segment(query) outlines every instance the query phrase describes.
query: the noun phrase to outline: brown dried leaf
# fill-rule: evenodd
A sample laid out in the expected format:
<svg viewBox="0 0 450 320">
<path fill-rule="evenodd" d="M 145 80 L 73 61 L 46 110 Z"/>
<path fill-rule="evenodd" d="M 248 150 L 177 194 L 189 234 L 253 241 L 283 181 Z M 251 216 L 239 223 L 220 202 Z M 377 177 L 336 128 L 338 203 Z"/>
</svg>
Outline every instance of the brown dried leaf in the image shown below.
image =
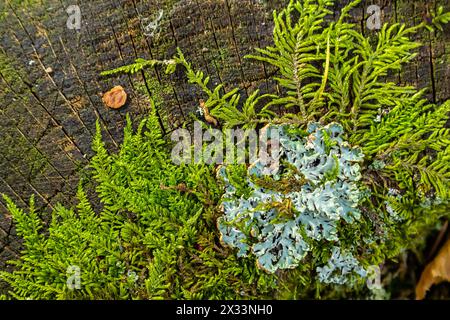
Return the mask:
<svg viewBox="0 0 450 320">
<path fill-rule="evenodd" d="M 111 90 L 104 94 L 102 99 L 106 106 L 107 105 L 109 108 L 114 109 L 118 109 L 125 105 L 127 99 L 127 95 L 125 91 L 122 86 L 115 86 L 115 87 L 111 89 Z"/>
<path fill-rule="evenodd" d="M 213 125 L 217 127 L 218 126 L 218 122 L 215 118 L 208 114 L 207 116 L 205 113 L 205 119 L 208 123 Z"/>
<path fill-rule="evenodd" d="M 209 110 L 204 101 L 205 100 L 200 99 L 199 102 L 200 102 L 200 106 L 204 113 L 204 117 L 205 119 L 208 123 L 213 125 L 217 127 L 218 125 L 218 121 L 214 117 L 210 115 Z"/>
<path fill-rule="evenodd" d="M 445 281 L 450 282 L 450 238 L 442 248 L 436 257 L 432 262 L 428 264 L 422 274 L 419 282 L 416 287 L 416 299 L 421 300 L 425 298 L 427 292 L 433 285 L 438 284 Z"/>
</svg>

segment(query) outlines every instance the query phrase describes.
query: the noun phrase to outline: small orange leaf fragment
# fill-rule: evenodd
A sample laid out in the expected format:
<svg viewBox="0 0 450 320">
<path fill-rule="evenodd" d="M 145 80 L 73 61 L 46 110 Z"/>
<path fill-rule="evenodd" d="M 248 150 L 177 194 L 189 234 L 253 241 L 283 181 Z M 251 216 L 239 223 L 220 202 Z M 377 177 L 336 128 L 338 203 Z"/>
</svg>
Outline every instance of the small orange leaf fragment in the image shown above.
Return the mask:
<svg viewBox="0 0 450 320">
<path fill-rule="evenodd" d="M 125 91 L 122 86 L 115 86 L 115 87 L 111 89 L 111 90 L 104 94 L 102 99 L 106 106 L 107 105 L 109 108 L 114 109 L 118 109 L 125 105 L 127 99 L 127 95 Z"/>
<path fill-rule="evenodd" d="M 421 300 L 425 298 L 427 292 L 433 285 L 438 284 L 445 281 L 450 282 L 450 238 L 441 249 L 436 257 L 432 262 L 427 265 L 420 278 L 419 282 L 416 287 L 416 299 Z"/>
</svg>

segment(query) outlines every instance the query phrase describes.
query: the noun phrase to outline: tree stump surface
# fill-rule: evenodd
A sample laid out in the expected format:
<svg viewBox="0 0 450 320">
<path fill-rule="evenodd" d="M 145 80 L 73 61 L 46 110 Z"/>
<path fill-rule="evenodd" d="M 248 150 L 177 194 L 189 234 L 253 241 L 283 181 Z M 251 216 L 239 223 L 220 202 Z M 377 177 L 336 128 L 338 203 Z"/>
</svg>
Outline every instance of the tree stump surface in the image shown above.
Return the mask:
<svg viewBox="0 0 450 320">
<path fill-rule="evenodd" d="M 283 7 L 289 1 L 275 0 L 19 0 L 2 0 L 0 5 L 0 193 L 6 194 L 21 207 L 26 208 L 30 197 L 34 194 L 37 207 L 48 213 L 58 202 L 68 205 L 72 205 L 79 180 L 92 155 L 91 144 L 95 130 L 95 122 L 99 119 L 108 148 L 114 152 L 120 145 L 127 112 L 136 120 L 148 112 L 150 107 L 147 95 L 151 95 L 158 103 L 160 114 L 168 120 L 164 132 L 168 133 L 188 118 L 189 114 L 197 109 L 201 93 L 189 86 L 181 72 L 169 77 L 156 69 L 130 76 L 101 77 L 100 72 L 131 63 L 137 58 L 169 59 L 179 46 L 194 66 L 206 72 L 214 84 L 224 83 L 226 90 L 240 86 L 243 96 L 256 89 L 266 92 L 277 91 L 276 83 L 269 78 L 276 71 L 261 63 L 243 58 L 255 48 L 272 44 L 272 11 Z M 395 77 L 398 82 L 428 89 L 428 98 L 436 103 L 450 99 L 450 27 L 446 26 L 444 33 L 438 36 L 425 30 L 416 37 L 424 44 L 416 60 Z M 450 11 L 450 0 L 417 1 L 395 0 L 364 1 L 352 13 L 354 21 L 366 34 L 375 33 L 366 28 L 367 6 L 377 3 L 382 9 L 382 22 L 403 22 L 409 25 L 418 24 L 425 18 L 428 11 L 441 5 Z M 5 261 L 16 257 L 21 248 L 3 198 L 0 202 L 0 270 L 8 268 Z M 129 97 L 126 107 L 118 110 L 108 110 L 101 101 L 102 95 L 116 85 L 123 85 Z M 78 5 L 81 10 L 82 25 L 80 30 L 70 30 L 66 25 L 69 15 L 65 10 L 72 5 Z M 161 15 L 157 30 L 152 32 L 151 23 Z M 337 1 L 336 11 L 350 1 Z"/>
</svg>

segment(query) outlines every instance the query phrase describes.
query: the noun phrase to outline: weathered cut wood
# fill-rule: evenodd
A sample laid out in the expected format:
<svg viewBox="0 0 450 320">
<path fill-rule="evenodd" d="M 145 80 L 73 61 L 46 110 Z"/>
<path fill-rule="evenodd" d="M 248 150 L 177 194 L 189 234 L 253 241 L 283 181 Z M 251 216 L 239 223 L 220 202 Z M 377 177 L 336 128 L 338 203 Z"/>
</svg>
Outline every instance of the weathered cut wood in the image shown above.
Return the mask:
<svg viewBox="0 0 450 320">
<path fill-rule="evenodd" d="M 100 72 L 133 62 L 137 57 L 164 59 L 172 56 L 177 46 L 183 50 L 188 59 L 211 76 L 213 83 L 226 83 L 226 88 L 240 86 L 243 94 L 258 88 L 265 92 L 277 91 L 276 84 L 268 78 L 274 70 L 265 65 L 243 59 L 257 47 L 264 47 L 272 42 L 272 10 L 283 7 L 288 1 L 275 0 L 30 0 L 26 6 L 15 0 L 1 0 L 0 8 L 0 193 L 5 193 L 21 206 L 26 206 L 31 195 L 35 195 L 38 207 L 49 210 L 58 202 L 72 204 L 81 171 L 92 155 L 90 146 L 95 129 L 95 121 L 99 118 L 108 147 L 113 151 L 120 145 L 126 112 L 136 119 L 145 114 L 150 106 L 146 94 L 150 93 L 160 105 L 160 113 L 169 119 L 165 131 L 169 132 L 186 119 L 189 113 L 196 109 L 200 93 L 187 84 L 181 74 L 168 78 L 155 69 L 148 74 L 141 73 L 132 77 L 125 75 L 112 78 L 99 77 Z M 424 45 L 415 61 L 396 76 L 398 82 L 429 88 L 428 97 L 433 101 L 440 102 L 450 98 L 450 27 L 437 40 L 432 33 L 424 32 L 416 36 Z M 450 0 L 417 1 L 405 0 L 366 0 L 353 11 L 354 20 L 367 34 L 372 33 L 365 26 L 367 15 L 366 8 L 373 3 L 382 6 L 383 22 L 404 22 L 408 24 L 419 24 L 430 9 L 442 4 L 450 11 Z M 5 268 L 5 260 L 14 257 L 19 249 L 5 204 L 0 200 L 0 269 Z M 122 85 L 129 95 L 128 106 L 118 111 L 107 109 L 101 101 L 101 95 L 116 85 Z M 81 30 L 69 30 L 66 25 L 68 17 L 66 10 L 70 5 L 79 5 L 82 15 Z M 152 34 L 149 24 L 158 16 L 163 9 L 158 29 Z M 337 1 L 336 12 L 348 2 Z"/>
</svg>

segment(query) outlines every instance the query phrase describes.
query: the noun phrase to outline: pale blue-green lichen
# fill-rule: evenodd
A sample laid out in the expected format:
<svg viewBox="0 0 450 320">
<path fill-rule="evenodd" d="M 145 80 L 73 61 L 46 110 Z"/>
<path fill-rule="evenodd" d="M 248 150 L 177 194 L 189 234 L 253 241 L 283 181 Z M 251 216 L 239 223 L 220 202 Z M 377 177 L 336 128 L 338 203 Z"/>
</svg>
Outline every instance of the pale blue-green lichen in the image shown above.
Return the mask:
<svg viewBox="0 0 450 320">
<path fill-rule="evenodd" d="M 331 257 L 325 266 L 317 268 L 318 277 L 321 282 L 329 284 L 335 284 L 342 285 L 347 284 L 351 281 L 350 279 L 356 275 L 364 278 L 367 274 L 367 272 L 353 256 L 351 253 L 341 251 L 340 247 L 333 247 Z"/>
<path fill-rule="evenodd" d="M 319 241 L 327 241 L 335 244 L 339 244 L 338 227 L 339 223 L 353 223 L 360 218 L 359 203 L 363 195 L 358 183 L 361 178 L 359 162 L 363 161 L 363 155 L 360 149 L 351 147 L 343 138 L 343 127 L 334 123 L 326 126 L 311 124 L 305 132 L 286 125 L 271 125 L 267 131 L 278 130 L 280 146 L 279 153 L 280 166 L 269 170 L 259 161 L 251 165 L 243 178 L 245 186 L 251 191 L 244 194 L 237 192 L 239 188 L 230 181 L 229 174 L 233 167 L 222 166 L 218 174 L 225 182 L 225 194 L 222 201 L 224 214 L 217 222 L 224 244 L 238 249 L 238 256 L 242 257 L 252 254 L 256 257 L 259 266 L 272 274 L 278 270 L 296 268 Z M 289 191 L 279 189 L 275 186 L 288 178 L 293 179 L 299 183 Z M 263 178 L 273 182 L 273 188 L 267 185 L 261 186 L 258 181 Z M 325 273 L 322 279 L 326 281 Z"/>
</svg>

